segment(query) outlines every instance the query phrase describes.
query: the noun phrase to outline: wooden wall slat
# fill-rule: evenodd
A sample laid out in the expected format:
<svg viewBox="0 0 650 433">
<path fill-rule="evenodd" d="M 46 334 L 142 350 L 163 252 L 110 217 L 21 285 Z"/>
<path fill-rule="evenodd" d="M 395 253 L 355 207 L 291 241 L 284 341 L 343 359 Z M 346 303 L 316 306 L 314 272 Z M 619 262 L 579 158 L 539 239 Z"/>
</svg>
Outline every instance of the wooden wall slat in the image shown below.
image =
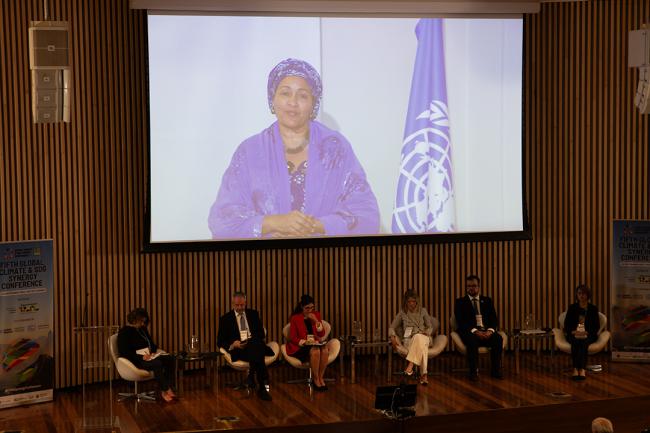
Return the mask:
<svg viewBox="0 0 650 433">
<path fill-rule="evenodd" d="M 27 22 L 43 19 L 42 1 L 7 0 L 0 2 L 0 140 L 0 241 L 47 238 L 55 239 L 55 317 L 56 387 L 80 384 L 78 339 L 72 328 L 82 323 L 87 303 L 89 324 L 121 324 L 130 308 L 144 305 L 154 317 L 152 329 L 159 343 L 170 351 L 183 350 L 191 334 L 198 334 L 205 344 L 215 346 L 218 316 L 228 310 L 232 289 L 249 292 L 250 303 L 261 311 L 271 338 L 277 340 L 299 296 L 307 291 L 315 295 L 321 311 L 334 324 L 334 335 L 349 334 L 353 320 L 361 320 L 368 333 L 379 327 L 383 336 L 399 305 L 404 288 L 418 288 L 429 311 L 440 319 L 442 332 L 448 333 L 454 298 L 463 295 L 465 275 L 477 272 L 483 279 L 484 292 L 494 297 L 505 329 L 530 312 L 549 326 L 572 298 L 573 288 L 582 281 L 593 286 L 595 302 L 606 312 L 609 306 L 611 220 L 617 218 L 649 219 L 648 116 L 639 115 L 632 103 L 638 77 L 636 70 L 627 68 L 627 32 L 650 20 L 650 0 L 543 3 L 540 14 L 524 16 L 524 133 L 525 195 L 533 236 L 533 241 L 248 251 L 142 254 L 147 156 L 146 13 L 128 9 L 128 1 L 50 0 L 50 19 L 70 21 L 72 44 L 72 122 L 68 124 L 32 125 L 28 61 Z M 97 372 L 90 380 L 106 379 Z"/>
</svg>

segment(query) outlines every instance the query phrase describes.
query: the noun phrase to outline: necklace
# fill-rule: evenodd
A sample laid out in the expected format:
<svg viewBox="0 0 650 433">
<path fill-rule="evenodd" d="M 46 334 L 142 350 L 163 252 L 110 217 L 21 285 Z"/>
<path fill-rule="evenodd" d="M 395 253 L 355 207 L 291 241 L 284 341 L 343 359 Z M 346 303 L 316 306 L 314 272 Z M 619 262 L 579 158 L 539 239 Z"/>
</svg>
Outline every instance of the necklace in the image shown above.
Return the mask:
<svg viewBox="0 0 650 433">
<path fill-rule="evenodd" d="M 285 147 L 284 149 L 286 154 L 297 154 L 301 152 L 307 147 L 309 143 L 309 139 L 305 139 L 302 143 L 295 147 Z"/>
</svg>

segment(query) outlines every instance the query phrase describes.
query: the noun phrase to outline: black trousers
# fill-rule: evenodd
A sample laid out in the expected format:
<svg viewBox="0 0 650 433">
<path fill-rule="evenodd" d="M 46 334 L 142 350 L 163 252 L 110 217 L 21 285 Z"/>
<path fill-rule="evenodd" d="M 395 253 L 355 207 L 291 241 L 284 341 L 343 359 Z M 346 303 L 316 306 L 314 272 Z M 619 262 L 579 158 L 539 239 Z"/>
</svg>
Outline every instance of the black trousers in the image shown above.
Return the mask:
<svg viewBox="0 0 650 433">
<path fill-rule="evenodd" d="M 173 356 L 169 355 L 161 355 L 154 359 L 149 361 L 141 361 L 139 367 L 145 370 L 152 371 L 156 380 L 158 383 L 162 391 L 166 391 L 172 387 L 174 374 L 175 360 Z"/>
<path fill-rule="evenodd" d="M 589 345 L 596 341 L 596 336 L 588 336 L 587 338 L 581 339 L 575 338 L 575 335 L 569 334 L 565 336 L 567 340 L 571 345 L 571 352 L 572 358 L 573 368 L 578 369 L 585 369 L 587 364 L 588 353 L 588 349 Z"/>
<path fill-rule="evenodd" d="M 266 345 L 263 341 L 255 339 L 250 339 L 242 349 L 235 349 L 230 352 L 233 361 L 240 360 L 247 361 L 250 365 L 250 370 L 249 374 L 256 376 L 259 383 L 265 383 L 268 379 L 268 372 L 264 361 L 266 348 Z"/>
<path fill-rule="evenodd" d="M 501 362 L 503 343 L 501 335 L 496 332 L 491 335 L 490 338 L 483 340 L 469 331 L 464 332 L 459 332 L 460 336 L 467 349 L 467 359 L 469 370 L 469 374 L 472 375 L 477 372 L 477 368 L 479 352 L 479 347 L 490 347 L 491 367 L 492 374 L 500 371 L 501 367 Z"/>
</svg>

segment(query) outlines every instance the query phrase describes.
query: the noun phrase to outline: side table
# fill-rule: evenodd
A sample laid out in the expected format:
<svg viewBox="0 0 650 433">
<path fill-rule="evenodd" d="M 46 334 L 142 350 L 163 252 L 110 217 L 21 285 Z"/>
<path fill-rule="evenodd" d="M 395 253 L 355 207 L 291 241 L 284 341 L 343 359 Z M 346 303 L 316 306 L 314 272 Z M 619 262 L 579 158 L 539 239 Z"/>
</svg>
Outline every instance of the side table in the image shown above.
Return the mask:
<svg viewBox="0 0 650 433">
<path fill-rule="evenodd" d="M 222 354 L 218 352 L 204 352 L 193 354 L 182 352 L 175 356 L 176 362 L 176 382 L 179 395 L 183 392 L 183 378 L 185 366 L 186 363 L 200 362 L 201 361 L 205 362 L 206 374 L 206 386 L 211 387 L 213 376 L 215 379 L 215 385 L 218 389 L 218 373 L 218 365 L 217 363 L 218 359 Z"/>
<path fill-rule="evenodd" d="M 515 332 L 511 332 L 509 333 L 514 345 L 515 355 L 515 373 L 519 375 L 520 369 L 520 348 L 522 340 L 530 340 L 534 343 L 537 355 L 539 357 L 541 353 L 541 342 L 544 340 L 551 340 L 552 342 L 554 336 L 552 332 L 539 329 L 540 330 L 535 330 Z M 554 345 L 551 343 L 551 356 L 554 356 Z"/>
<path fill-rule="evenodd" d="M 357 348 L 367 348 L 388 347 L 388 373 L 387 378 L 390 383 L 392 368 L 392 351 L 389 342 L 385 340 L 379 341 L 358 341 L 354 339 L 349 340 L 350 352 L 350 362 L 351 364 L 350 383 L 354 384 L 356 381 L 356 368 L 355 357 Z M 379 354 L 375 352 L 375 362 L 378 366 Z"/>
</svg>

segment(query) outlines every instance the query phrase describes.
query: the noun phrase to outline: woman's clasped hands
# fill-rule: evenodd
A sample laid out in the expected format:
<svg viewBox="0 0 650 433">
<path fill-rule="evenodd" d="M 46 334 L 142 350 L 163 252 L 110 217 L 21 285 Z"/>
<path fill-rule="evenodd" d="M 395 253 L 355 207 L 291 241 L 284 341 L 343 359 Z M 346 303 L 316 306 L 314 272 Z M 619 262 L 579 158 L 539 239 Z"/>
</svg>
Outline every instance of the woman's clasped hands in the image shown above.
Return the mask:
<svg viewBox="0 0 650 433">
<path fill-rule="evenodd" d="M 272 234 L 272 236 L 307 236 L 317 234 L 324 234 L 324 226 L 318 219 L 303 213 L 297 210 L 295 210 L 288 213 L 271 215 L 266 216 L 263 223 L 264 226 L 263 231 Z"/>
</svg>

